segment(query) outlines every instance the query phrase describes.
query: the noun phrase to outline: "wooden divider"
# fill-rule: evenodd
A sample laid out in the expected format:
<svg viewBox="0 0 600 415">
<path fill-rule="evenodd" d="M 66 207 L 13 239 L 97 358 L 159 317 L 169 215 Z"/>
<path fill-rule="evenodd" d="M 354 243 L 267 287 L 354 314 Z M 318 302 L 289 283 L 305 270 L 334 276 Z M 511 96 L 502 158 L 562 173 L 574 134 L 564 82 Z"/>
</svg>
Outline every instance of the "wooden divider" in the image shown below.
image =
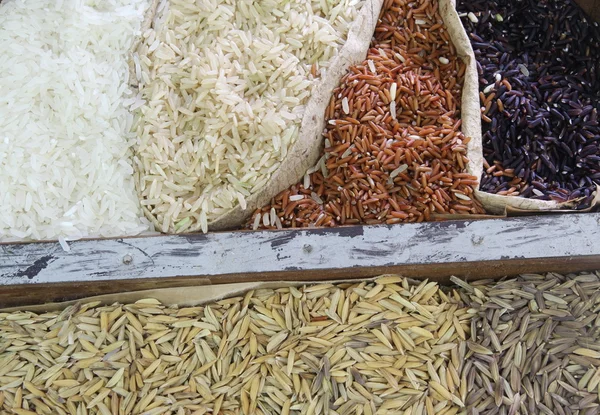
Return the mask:
<svg viewBox="0 0 600 415">
<path fill-rule="evenodd" d="M 526 272 L 556 271 L 565 272 L 600 269 L 600 213 L 438 222 L 389 226 L 362 226 L 328 229 L 237 232 L 80 241 L 71 243 L 71 252 L 64 252 L 58 243 L 0 244 L 0 307 L 70 299 L 91 295 L 160 287 L 272 280 L 320 280 L 365 277 L 386 273 L 398 273 L 415 278 L 432 278 L 444 283 L 451 274 L 469 278 L 492 278 Z"/>
</svg>

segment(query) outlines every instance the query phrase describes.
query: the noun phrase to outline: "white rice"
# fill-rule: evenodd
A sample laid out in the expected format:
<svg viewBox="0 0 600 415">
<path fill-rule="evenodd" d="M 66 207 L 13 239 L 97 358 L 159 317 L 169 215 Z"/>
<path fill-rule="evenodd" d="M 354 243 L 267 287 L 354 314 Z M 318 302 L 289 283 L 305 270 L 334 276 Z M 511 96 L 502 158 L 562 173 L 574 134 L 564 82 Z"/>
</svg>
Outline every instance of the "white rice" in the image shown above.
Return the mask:
<svg viewBox="0 0 600 415">
<path fill-rule="evenodd" d="M 0 194 L 0 240 L 7 241 L 30 239 L 59 239 L 65 251 L 69 249 L 66 241 L 91 236 L 120 236 L 137 234 L 148 229 L 149 223 L 143 218 L 134 187 L 130 157 L 132 116 L 123 105 L 124 99 L 129 99 L 127 55 L 139 30 L 148 1 L 144 0 L 66 0 L 59 2 L 51 0 L 4 0 L 0 7 Z"/>
<path fill-rule="evenodd" d="M 346 114 L 348 114 L 350 113 L 349 102 L 347 97 L 344 97 L 342 101 L 343 112 Z"/>
<path fill-rule="evenodd" d="M 59 243 L 61 247 L 65 252 L 69 252 L 70 251 L 70 247 L 66 240 L 63 236 L 59 236 L 58 239 Z"/>
<path fill-rule="evenodd" d="M 375 65 L 373 61 L 372 60 L 368 60 L 367 62 L 371 73 L 377 73 Z"/>
<path fill-rule="evenodd" d="M 139 78 L 142 103 L 135 124 L 138 137 L 136 175 L 138 189 L 148 216 L 165 232 L 179 231 L 175 225 L 188 216 L 194 222 L 187 230 L 206 229 L 206 222 L 200 219 L 203 212 L 209 222 L 241 203 L 262 187 L 279 167 L 297 137 L 306 103 L 316 82 L 311 72 L 322 73 L 344 43 L 350 26 L 364 0 L 206 0 L 200 1 L 162 0 L 153 29 L 147 31 L 137 52 L 141 73 Z M 262 222 L 272 222 L 268 216 Z"/>
</svg>

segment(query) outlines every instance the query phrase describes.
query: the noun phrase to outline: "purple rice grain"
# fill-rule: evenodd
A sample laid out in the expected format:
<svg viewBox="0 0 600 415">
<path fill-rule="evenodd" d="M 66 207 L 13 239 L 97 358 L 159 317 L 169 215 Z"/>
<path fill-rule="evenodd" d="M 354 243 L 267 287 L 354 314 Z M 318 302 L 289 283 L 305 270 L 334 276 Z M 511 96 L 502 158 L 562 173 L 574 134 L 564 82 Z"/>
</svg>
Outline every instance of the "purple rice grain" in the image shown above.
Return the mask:
<svg viewBox="0 0 600 415">
<path fill-rule="evenodd" d="M 579 208 L 590 204 L 596 184 L 600 184 L 600 127 L 598 121 L 600 106 L 600 27 L 571 0 L 459 0 L 458 8 L 472 43 L 477 60 L 481 91 L 488 104 L 482 105 L 484 162 L 485 169 L 481 182 L 481 189 L 487 192 L 545 200 L 563 201 L 580 199 Z M 478 18 L 476 23 L 467 16 L 471 12 Z"/>
</svg>

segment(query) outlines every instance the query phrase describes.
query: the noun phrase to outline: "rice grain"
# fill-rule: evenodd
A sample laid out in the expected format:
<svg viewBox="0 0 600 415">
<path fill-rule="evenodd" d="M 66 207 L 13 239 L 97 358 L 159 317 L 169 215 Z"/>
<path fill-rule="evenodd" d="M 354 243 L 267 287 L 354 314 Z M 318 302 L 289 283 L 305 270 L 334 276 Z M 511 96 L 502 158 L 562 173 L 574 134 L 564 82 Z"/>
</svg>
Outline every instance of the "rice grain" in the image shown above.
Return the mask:
<svg viewBox="0 0 600 415">
<path fill-rule="evenodd" d="M 600 398 L 598 389 L 600 374 L 597 368 L 600 363 L 600 350 L 596 350 L 600 335 L 600 328 L 593 323 L 597 318 L 597 311 L 600 306 L 600 278 L 597 273 L 564 276 L 554 273 L 543 275 L 523 275 L 517 278 L 493 283 L 483 281 L 469 284 L 461 280 L 461 295 L 465 302 L 478 311 L 472 321 L 472 340 L 467 343 L 469 351 L 466 356 L 469 369 L 466 374 L 468 381 L 467 409 L 469 414 L 531 414 L 535 413 L 554 414 L 582 414 L 593 413 L 600 408 Z M 590 282 L 583 285 L 577 278 Z M 477 289 L 482 295 L 475 295 Z M 532 310 L 531 303 L 537 305 Z"/>
<path fill-rule="evenodd" d="M 415 2 L 416 13 L 404 1 L 394 0 L 385 3 L 371 48 L 364 63 L 351 67 L 332 96 L 326 115 L 325 147 L 320 169 L 316 167 L 308 175 L 310 179 L 278 194 L 268 205 L 254 212 L 255 216 L 275 209 L 284 228 L 412 222 L 431 220 L 438 214 L 457 214 L 483 213 L 483 207 L 472 195 L 478 179 L 466 173 L 466 146 L 470 139 L 460 132 L 461 85 L 466 66 L 458 57 L 437 10 L 437 3 L 421 0 Z M 309 199 L 315 193 L 323 203 Z M 426 23 L 414 26 L 414 21 L 420 19 Z M 436 50 L 432 55 L 424 55 L 425 50 Z M 397 42 L 396 39 L 411 39 L 410 42 Z M 251 228 L 254 218 L 246 224 Z M 439 67 L 447 60 L 443 70 Z"/>
<path fill-rule="evenodd" d="M 459 293 L 443 293 L 435 283 L 417 285 L 391 274 L 375 281 L 337 284 L 321 284 L 300 288 L 260 289 L 212 303 L 193 307 L 167 307 L 152 299 L 144 299 L 132 304 L 78 304 L 61 311 L 38 314 L 30 312 L 0 313 L 0 413 L 86 413 L 90 415 L 122 413 L 154 414 L 235 413 L 291 414 L 354 413 L 357 407 L 365 413 L 419 413 L 427 408 L 457 414 L 464 404 L 467 394 L 455 381 L 463 376 L 463 353 L 458 353 L 460 338 L 456 332 L 442 340 L 441 325 L 454 318 L 461 329 L 468 332 L 470 311 L 461 304 Z M 401 296 L 405 301 L 396 303 L 400 312 L 388 312 L 382 303 L 392 296 Z M 420 307 L 431 315 L 425 319 L 414 312 Z"/>
<path fill-rule="evenodd" d="M 279 167 L 299 133 L 305 106 L 320 76 L 344 43 L 351 24 L 364 0 L 344 0 L 334 5 L 319 0 L 261 1 L 211 0 L 196 2 L 174 0 L 162 2 L 153 25 L 146 33 L 137 51 L 141 76 L 138 80 L 143 103 L 139 106 L 134 127 L 138 138 L 135 170 L 137 187 L 146 216 L 163 232 L 206 231 L 209 223 L 239 204 L 243 208 L 246 198 L 260 190 Z M 277 221 L 269 221 L 269 226 L 276 226 Z M 185 227 L 176 225 L 186 219 Z"/>
<path fill-rule="evenodd" d="M 4 1 L 0 9 L 0 48 L 2 52 L 0 63 L 0 163 L 0 201 L 3 207 L 0 217 L 0 242 L 12 241 L 58 239 L 64 250 L 69 251 L 68 242 L 86 237 L 117 237 L 139 234 L 150 229 L 149 223 L 143 216 L 134 186 L 131 148 L 135 139 L 130 131 L 134 118 L 127 107 L 137 102 L 129 86 L 128 54 L 138 33 L 148 5 L 148 0 L 116 0 L 109 2 L 84 2 L 80 0 L 54 1 L 50 0 Z"/>
</svg>

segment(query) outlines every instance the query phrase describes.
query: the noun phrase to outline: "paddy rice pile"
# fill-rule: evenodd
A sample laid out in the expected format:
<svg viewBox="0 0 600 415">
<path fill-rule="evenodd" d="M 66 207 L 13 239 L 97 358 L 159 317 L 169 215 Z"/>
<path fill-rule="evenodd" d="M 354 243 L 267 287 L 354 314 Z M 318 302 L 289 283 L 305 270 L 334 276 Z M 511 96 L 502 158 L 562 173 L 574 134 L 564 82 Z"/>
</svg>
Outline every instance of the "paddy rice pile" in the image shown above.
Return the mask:
<svg viewBox="0 0 600 415">
<path fill-rule="evenodd" d="M 0 409 L 17 414 L 84 413 L 196 414 L 200 413 L 319 414 L 379 413 L 424 414 L 560 413 L 588 414 L 598 410 L 600 342 L 598 336 L 600 274 L 548 275 L 524 275 L 498 282 L 484 281 L 470 283 L 454 278 L 455 288 L 441 287 L 435 282 L 417 282 L 391 275 L 361 282 L 262 289 L 192 307 L 179 307 L 148 298 L 129 304 L 78 303 L 61 310 L 43 313 L 26 311 L 0 312 Z"/>
</svg>

